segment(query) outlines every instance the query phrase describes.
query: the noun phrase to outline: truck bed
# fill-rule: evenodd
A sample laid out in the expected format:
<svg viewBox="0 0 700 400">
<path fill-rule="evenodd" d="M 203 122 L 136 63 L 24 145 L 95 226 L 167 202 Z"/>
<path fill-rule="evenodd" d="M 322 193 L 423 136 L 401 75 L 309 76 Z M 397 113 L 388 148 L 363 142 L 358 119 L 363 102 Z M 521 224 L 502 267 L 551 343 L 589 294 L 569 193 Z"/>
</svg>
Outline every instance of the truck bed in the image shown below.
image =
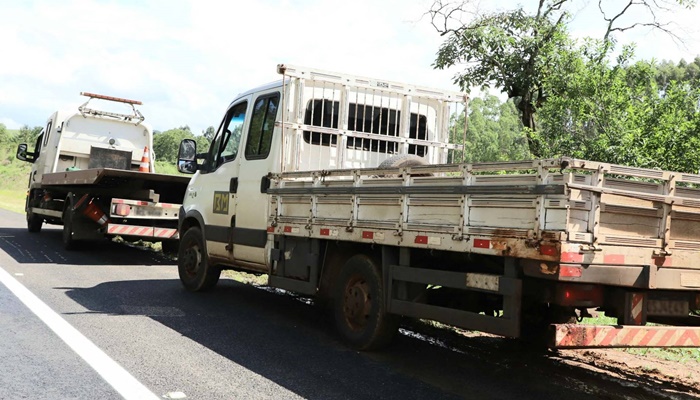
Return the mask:
<svg viewBox="0 0 700 400">
<path fill-rule="evenodd" d="M 277 234 L 485 254 L 525 259 L 526 273 L 540 278 L 604 283 L 622 286 L 691 290 L 700 287 L 700 188 L 700 175 L 628 167 L 575 159 L 562 158 L 516 162 L 423 166 L 392 170 L 369 169 L 283 173 L 272 177 L 269 231 Z M 646 271 L 643 282 L 638 279 L 640 268 Z"/>
<path fill-rule="evenodd" d="M 64 192 L 81 193 L 88 191 L 94 195 L 104 194 L 109 195 L 121 195 L 125 192 L 135 193 L 152 191 L 160 195 L 159 202 L 181 203 L 190 177 L 182 176 L 103 168 L 91 169 L 43 174 L 41 182 L 43 186 L 50 186 L 52 190 Z"/>
</svg>

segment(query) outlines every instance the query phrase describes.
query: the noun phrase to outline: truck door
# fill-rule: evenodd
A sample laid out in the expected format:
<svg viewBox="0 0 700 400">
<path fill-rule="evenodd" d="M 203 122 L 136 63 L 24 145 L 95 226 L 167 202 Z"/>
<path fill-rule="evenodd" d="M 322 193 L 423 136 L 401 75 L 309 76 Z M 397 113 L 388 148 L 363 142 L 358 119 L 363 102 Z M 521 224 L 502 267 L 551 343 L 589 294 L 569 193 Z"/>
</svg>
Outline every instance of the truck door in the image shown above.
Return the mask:
<svg viewBox="0 0 700 400">
<path fill-rule="evenodd" d="M 230 229 L 235 221 L 235 197 L 240 158 L 239 147 L 244 130 L 247 123 L 246 114 L 250 98 L 246 97 L 238 100 L 229 108 L 212 142 L 206 162 L 195 185 L 190 185 L 190 191 L 194 189 L 197 197 L 202 196 L 204 206 L 202 210 L 205 225 L 204 234 L 209 254 L 216 257 L 227 259 L 231 258 Z"/>
<path fill-rule="evenodd" d="M 279 151 L 278 146 L 273 146 L 273 135 L 280 102 L 280 92 L 275 90 L 265 93 L 257 94 L 252 103 L 250 122 L 247 128 L 241 160 L 241 167 L 238 173 L 238 194 L 236 198 L 236 206 L 235 225 L 233 230 L 234 258 L 238 261 L 244 261 L 249 268 L 254 268 L 257 264 L 262 272 L 266 270 L 266 254 L 268 209 L 269 205 L 268 196 L 265 192 L 265 179 L 269 172 L 273 171 L 275 163 L 279 163 Z"/>
</svg>

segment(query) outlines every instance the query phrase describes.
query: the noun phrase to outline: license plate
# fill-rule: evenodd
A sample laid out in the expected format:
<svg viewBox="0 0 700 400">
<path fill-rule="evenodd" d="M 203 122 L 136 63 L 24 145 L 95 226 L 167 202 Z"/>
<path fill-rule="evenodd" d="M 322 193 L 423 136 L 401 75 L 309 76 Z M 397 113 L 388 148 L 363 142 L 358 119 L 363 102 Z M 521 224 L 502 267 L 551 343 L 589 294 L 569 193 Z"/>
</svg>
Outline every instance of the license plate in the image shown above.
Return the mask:
<svg viewBox="0 0 700 400">
<path fill-rule="evenodd" d="M 647 309 L 647 315 L 654 316 L 678 316 L 685 317 L 689 315 L 689 302 L 685 300 L 648 300 Z"/>
</svg>

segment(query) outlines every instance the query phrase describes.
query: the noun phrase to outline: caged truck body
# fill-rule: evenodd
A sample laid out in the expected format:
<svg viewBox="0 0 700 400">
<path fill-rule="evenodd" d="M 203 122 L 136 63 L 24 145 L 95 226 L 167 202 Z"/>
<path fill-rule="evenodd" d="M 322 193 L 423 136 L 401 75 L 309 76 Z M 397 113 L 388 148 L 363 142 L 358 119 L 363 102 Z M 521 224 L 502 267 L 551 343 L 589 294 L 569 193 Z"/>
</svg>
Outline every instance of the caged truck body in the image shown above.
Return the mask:
<svg viewBox="0 0 700 400">
<path fill-rule="evenodd" d="M 80 93 L 89 99 L 75 111 L 57 111 L 50 116 L 45 127 L 37 138 L 33 152 L 29 152 L 27 144 L 18 145 L 17 158 L 32 163 L 25 207 L 29 232 L 39 233 L 44 223 L 63 225 L 62 241 L 66 249 L 74 249 L 79 242 L 117 236 L 130 240 L 139 239 L 163 243 L 164 250 L 176 251 L 179 236 L 177 231 L 178 213 L 190 177 L 156 174 L 153 163 L 153 132 L 135 106 L 140 105 L 139 101 L 88 93 Z M 115 103 L 131 109 L 129 113 L 109 111 Z M 92 100 L 103 101 L 101 109 L 89 107 Z"/>
<path fill-rule="evenodd" d="M 462 133 L 449 131 L 456 114 L 466 112 L 467 98 L 463 94 L 374 79 L 279 64 L 280 81 L 242 94 L 231 103 L 208 152 L 198 154 L 193 140 L 182 141 L 178 158 L 180 171 L 193 173 L 180 214 L 179 276 L 184 286 L 193 292 L 214 288 L 223 268 L 268 275 L 268 285 L 311 296 L 332 308 L 337 329 L 350 346 L 360 349 L 378 349 L 390 342 L 402 317 L 426 319 L 509 337 L 543 341 L 553 348 L 612 347 L 700 347 L 700 332 L 694 310 L 700 308 L 700 176 L 567 158 L 488 163 L 450 163 L 462 150 L 454 139 Z M 575 323 L 595 309 L 617 319 L 616 325 L 586 325 Z"/>
</svg>

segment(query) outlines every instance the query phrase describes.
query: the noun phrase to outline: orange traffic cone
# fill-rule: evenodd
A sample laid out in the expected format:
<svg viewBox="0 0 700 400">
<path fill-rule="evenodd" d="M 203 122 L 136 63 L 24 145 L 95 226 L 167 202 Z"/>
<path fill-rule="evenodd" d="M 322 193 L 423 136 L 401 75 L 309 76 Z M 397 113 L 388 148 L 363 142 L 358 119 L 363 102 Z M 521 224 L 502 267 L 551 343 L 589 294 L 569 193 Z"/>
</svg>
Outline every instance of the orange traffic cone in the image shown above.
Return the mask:
<svg viewBox="0 0 700 400">
<path fill-rule="evenodd" d="M 84 216 L 85 215 L 102 226 L 106 225 L 109 221 L 104 212 L 94 203 L 90 201 L 83 212 Z"/>
<path fill-rule="evenodd" d="M 149 151 L 148 146 L 144 147 L 144 151 L 139 168 L 138 172 L 149 172 L 150 170 L 150 160 Z"/>
</svg>

